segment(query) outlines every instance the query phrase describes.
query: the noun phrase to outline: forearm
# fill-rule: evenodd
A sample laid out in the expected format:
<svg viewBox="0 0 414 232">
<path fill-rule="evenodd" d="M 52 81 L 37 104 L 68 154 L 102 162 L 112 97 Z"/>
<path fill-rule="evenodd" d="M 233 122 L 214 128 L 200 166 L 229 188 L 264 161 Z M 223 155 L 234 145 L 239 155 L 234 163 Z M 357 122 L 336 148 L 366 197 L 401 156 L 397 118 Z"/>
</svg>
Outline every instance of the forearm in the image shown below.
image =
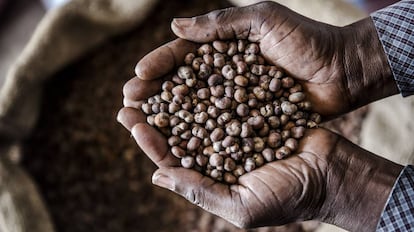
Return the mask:
<svg viewBox="0 0 414 232">
<path fill-rule="evenodd" d="M 390 161 L 377 156 L 344 140 L 340 140 L 337 145 L 338 150 L 334 160 L 330 161 L 331 165 L 328 171 L 328 178 L 327 193 L 331 193 L 326 196 L 326 200 L 321 211 L 322 221 L 334 224 L 351 231 L 374 231 L 395 182 L 403 167 Z"/>
<path fill-rule="evenodd" d="M 355 108 L 368 104 L 372 102 L 399 93 L 398 89 L 386 55 L 377 34 L 374 24 L 370 18 L 366 18 L 343 28 L 342 30 L 345 40 L 345 50 L 344 63 L 351 102 L 351 105 Z"/>
</svg>

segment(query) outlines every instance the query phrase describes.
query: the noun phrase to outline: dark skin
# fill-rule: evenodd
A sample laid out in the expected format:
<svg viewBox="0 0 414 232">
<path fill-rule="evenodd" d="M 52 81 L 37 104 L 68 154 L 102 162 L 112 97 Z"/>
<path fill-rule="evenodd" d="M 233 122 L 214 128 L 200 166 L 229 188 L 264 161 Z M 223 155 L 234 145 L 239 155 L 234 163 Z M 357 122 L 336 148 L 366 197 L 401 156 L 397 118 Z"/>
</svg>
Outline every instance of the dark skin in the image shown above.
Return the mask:
<svg viewBox="0 0 414 232">
<path fill-rule="evenodd" d="M 206 210 L 222 217 L 236 225 L 245 228 L 285 224 L 290 222 L 314 219 L 334 224 L 347 229 L 357 231 L 369 231 L 374 229 L 394 182 L 402 167 L 362 149 L 336 134 L 322 128 L 309 130 L 300 142 L 298 153 L 283 160 L 266 164 L 262 167 L 242 176 L 237 184 L 231 186 L 215 182 L 195 171 L 179 167 L 179 161 L 169 151 L 166 139 L 155 129 L 146 124 L 145 116 L 137 107 L 137 101 L 144 99 L 158 92 L 163 80 L 181 64 L 186 53 L 195 51 L 196 43 L 209 42 L 218 39 L 247 39 L 258 42 L 264 55 L 268 62 L 284 68 L 289 75 L 300 81 L 314 106 L 314 110 L 327 119 L 336 117 L 375 100 L 397 93 L 397 89 L 394 82 L 383 51 L 376 35 L 371 21 L 366 19 L 349 26 L 340 28 L 316 22 L 295 13 L 277 4 L 267 2 L 243 8 L 230 8 L 189 19 L 173 20 L 172 27 L 174 33 L 180 38 L 158 48 L 139 61 L 136 68 L 137 77 L 130 80 L 124 87 L 124 108 L 119 111 L 118 119 L 132 134 L 140 147 L 159 168 L 153 175 L 153 183 L 176 192 Z M 370 43 L 369 49 L 361 46 Z"/>
</svg>

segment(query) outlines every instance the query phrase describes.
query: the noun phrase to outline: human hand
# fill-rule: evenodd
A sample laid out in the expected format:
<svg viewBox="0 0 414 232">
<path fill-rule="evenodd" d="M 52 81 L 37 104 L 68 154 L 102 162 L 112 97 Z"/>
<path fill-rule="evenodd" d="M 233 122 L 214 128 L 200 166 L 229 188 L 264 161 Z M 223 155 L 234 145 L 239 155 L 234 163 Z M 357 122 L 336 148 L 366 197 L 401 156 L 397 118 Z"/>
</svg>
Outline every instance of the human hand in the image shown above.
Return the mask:
<svg viewBox="0 0 414 232">
<path fill-rule="evenodd" d="M 120 113 L 118 118 L 123 125 L 129 129 L 140 147 L 159 168 L 153 175 L 153 183 L 161 187 L 166 188 L 179 194 L 191 202 L 214 214 L 219 216 L 240 227 L 246 228 L 263 226 L 280 225 L 296 221 L 301 221 L 314 219 L 334 224 L 353 231 L 367 231 L 374 230 L 391 189 L 402 167 L 372 154 L 360 148 L 338 135 L 323 129 L 309 129 L 301 140 L 297 153 L 285 159 L 269 163 L 240 177 L 238 183 L 234 185 L 228 185 L 220 183 L 193 170 L 180 167 L 180 161 L 170 153 L 167 142 L 163 135 L 154 128 L 145 123 L 145 115 L 138 110 L 131 108 L 124 108 Z"/>
<path fill-rule="evenodd" d="M 371 20 L 368 18 L 347 27 L 336 27 L 311 20 L 273 2 L 266 2 L 242 8 L 231 8 L 214 11 L 202 16 L 184 19 L 175 19 L 172 23 L 172 28 L 175 34 L 181 38 L 199 43 L 210 42 L 214 40 L 243 39 L 248 39 L 259 43 L 262 53 L 268 62 L 283 68 L 291 76 L 299 80 L 313 105 L 315 111 L 327 119 L 333 118 L 376 100 L 394 94 L 398 92 L 384 53 Z M 186 46 L 176 47 L 167 44 L 157 49 L 152 53 L 159 53 L 158 57 L 153 55 L 151 61 L 147 56 L 138 63 L 136 70 L 138 78 L 145 79 L 153 79 L 161 77 L 172 70 L 183 60 L 184 54 L 194 50 L 194 45 L 190 43 L 181 41 Z M 158 65 L 159 61 L 171 63 L 167 68 Z M 157 68 L 156 75 L 148 72 L 148 68 Z"/>
</svg>

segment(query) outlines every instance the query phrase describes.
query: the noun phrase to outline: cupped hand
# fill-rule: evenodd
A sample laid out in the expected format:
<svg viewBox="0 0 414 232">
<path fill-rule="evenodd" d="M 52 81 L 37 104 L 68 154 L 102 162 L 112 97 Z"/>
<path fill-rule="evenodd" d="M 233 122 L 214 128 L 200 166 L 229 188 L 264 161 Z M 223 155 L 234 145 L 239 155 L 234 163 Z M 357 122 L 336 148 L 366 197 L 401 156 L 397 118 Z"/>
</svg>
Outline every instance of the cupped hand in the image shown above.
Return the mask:
<svg viewBox="0 0 414 232">
<path fill-rule="evenodd" d="M 124 108 L 119 113 L 118 120 L 131 131 L 134 138 L 143 151 L 158 167 L 153 176 L 153 183 L 161 187 L 171 190 L 204 209 L 223 218 L 237 226 L 244 228 L 275 225 L 282 225 L 287 223 L 314 219 L 334 224 L 352 231 L 369 231 L 374 230 L 394 182 L 402 167 L 379 157 L 362 149 L 336 134 L 324 129 L 309 129 L 301 140 L 297 152 L 285 159 L 272 162 L 241 176 L 237 184 L 229 185 L 218 182 L 194 170 L 180 167 L 180 160 L 171 154 L 165 137 L 156 129 L 145 123 L 145 117 L 141 111 L 133 108 Z"/>
</svg>

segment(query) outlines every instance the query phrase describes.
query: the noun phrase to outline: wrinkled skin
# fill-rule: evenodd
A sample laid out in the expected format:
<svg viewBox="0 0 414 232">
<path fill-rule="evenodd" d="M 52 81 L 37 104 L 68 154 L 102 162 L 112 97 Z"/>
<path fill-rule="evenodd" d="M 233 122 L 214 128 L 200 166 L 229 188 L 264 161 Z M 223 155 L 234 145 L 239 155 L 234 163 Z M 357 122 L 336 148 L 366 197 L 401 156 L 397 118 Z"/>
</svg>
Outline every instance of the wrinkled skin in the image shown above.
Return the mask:
<svg viewBox="0 0 414 232">
<path fill-rule="evenodd" d="M 360 148 L 338 135 L 323 129 L 308 130 L 302 140 L 297 153 L 283 160 L 267 164 L 241 177 L 238 184 L 230 186 L 215 182 L 195 171 L 179 167 L 179 160 L 170 153 L 165 137 L 146 123 L 146 117 L 138 108 L 137 102 L 155 94 L 161 89 L 161 84 L 183 61 L 185 54 L 195 51 L 198 43 L 238 38 L 259 42 L 263 54 L 269 63 L 282 67 L 290 75 L 300 81 L 316 111 L 326 119 L 336 117 L 374 99 L 359 101 L 352 88 L 358 89 L 359 81 L 366 81 L 348 75 L 359 72 L 357 63 L 350 63 L 345 49 L 350 49 L 356 37 L 348 36 L 350 28 L 340 28 L 316 22 L 299 15 L 277 4 L 267 2 L 243 8 L 231 8 L 212 12 L 206 15 L 188 19 L 173 20 L 172 29 L 179 38 L 158 48 L 139 61 L 136 68 L 137 77 L 130 80 L 124 87 L 124 108 L 119 111 L 118 120 L 131 132 L 139 146 L 159 168 L 153 175 L 153 183 L 176 192 L 206 210 L 222 217 L 240 227 L 252 227 L 285 224 L 289 222 L 316 219 L 338 225 L 348 229 L 360 230 L 373 229 L 379 216 L 389 191 L 401 167 L 378 157 Z M 380 195 L 373 206 L 367 207 L 365 199 L 367 193 L 377 195 L 375 191 L 381 191 Z M 361 199 L 350 203 L 343 199 Z M 386 95 L 395 91 L 394 86 Z M 350 213 L 355 209 L 359 209 L 358 213 Z M 362 216 L 367 213 L 373 217 Z"/>
</svg>

